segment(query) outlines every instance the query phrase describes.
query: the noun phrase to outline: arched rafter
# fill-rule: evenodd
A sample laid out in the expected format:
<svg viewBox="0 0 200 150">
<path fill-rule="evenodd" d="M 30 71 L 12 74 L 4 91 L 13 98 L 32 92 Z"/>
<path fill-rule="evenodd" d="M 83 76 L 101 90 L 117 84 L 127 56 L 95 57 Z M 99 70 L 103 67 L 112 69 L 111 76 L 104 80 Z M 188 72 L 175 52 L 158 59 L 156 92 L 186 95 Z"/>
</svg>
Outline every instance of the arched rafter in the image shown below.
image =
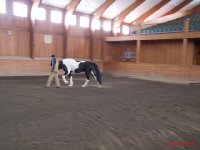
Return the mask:
<svg viewBox="0 0 200 150">
<path fill-rule="evenodd" d="M 141 4 L 146 0 L 137 0 L 133 3 L 122 12 L 117 16 L 114 18 L 114 26 L 116 27 L 120 27 L 121 24 L 127 15 Z"/>
<path fill-rule="evenodd" d="M 187 10 L 179 12 L 174 13 L 170 15 L 163 16 L 150 21 L 145 22 L 145 24 L 158 24 L 173 20 L 179 18 L 190 15 L 194 13 L 199 13 L 200 11 L 200 5 L 195 6 L 194 8 Z"/>
<path fill-rule="evenodd" d="M 34 50 L 34 34 L 35 26 L 36 18 L 36 14 L 37 10 L 41 3 L 41 0 L 33 0 L 30 11 L 30 57 L 33 58 L 35 57 Z"/>
<path fill-rule="evenodd" d="M 68 33 L 69 25 L 70 25 L 69 21 L 71 18 L 71 17 L 73 14 L 76 8 L 80 2 L 82 0 L 73 0 L 65 7 L 64 12 L 63 25 L 64 23 L 63 27 L 64 25 L 63 31 L 64 29 L 63 34 L 63 58 L 67 57 L 67 49 Z"/>
<path fill-rule="evenodd" d="M 141 23 L 148 17 L 158 10 L 170 1 L 171 0 L 163 0 L 161 1 L 149 10 L 142 15 L 132 22 L 132 24 L 137 25 Z"/>
<path fill-rule="evenodd" d="M 98 8 L 97 9 L 94 13 L 93 11 L 93 14 L 91 15 L 93 15 L 95 19 L 100 19 L 100 18 L 104 12 L 115 0 L 107 0 Z"/>
<path fill-rule="evenodd" d="M 184 11 L 178 12 L 173 14 L 161 17 L 150 21 L 145 22 L 145 24 L 158 24 L 173 20 L 179 18 L 192 14 L 194 12 L 191 10 L 186 10 Z"/>
<path fill-rule="evenodd" d="M 32 3 L 30 15 L 32 27 L 33 26 L 35 25 L 36 16 L 35 15 L 40 4 L 41 4 L 41 0 L 33 0 L 33 3 Z"/>
<path fill-rule="evenodd" d="M 106 0 L 95 12 L 91 15 L 91 28 L 92 32 L 96 31 L 94 30 L 96 29 L 92 27 L 93 25 L 92 24 L 96 24 L 94 23 L 99 20 L 103 14 L 104 12 L 115 0 Z"/>
<path fill-rule="evenodd" d="M 89 53 L 89 57 L 92 61 L 93 59 L 93 53 L 94 41 L 95 25 L 99 19 L 100 19 L 104 12 L 115 0 L 107 0 L 98 8 L 97 8 L 95 12 L 94 11 L 92 15 L 91 13 L 90 20 L 90 42 Z"/>
<path fill-rule="evenodd" d="M 82 0 L 73 0 L 66 6 L 65 11 L 66 9 L 64 16 L 64 22 L 66 30 L 67 30 L 69 26 L 69 22 L 67 22 L 67 18 L 69 21 L 74 12 L 76 8 L 80 2 Z"/>
<path fill-rule="evenodd" d="M 182 8 L 194 0 L 185 0 L 185 1 L 181 3 L 169 11 L 162 16 L 164 16 L 173 14 L 177 12 Z"/>
</svg>

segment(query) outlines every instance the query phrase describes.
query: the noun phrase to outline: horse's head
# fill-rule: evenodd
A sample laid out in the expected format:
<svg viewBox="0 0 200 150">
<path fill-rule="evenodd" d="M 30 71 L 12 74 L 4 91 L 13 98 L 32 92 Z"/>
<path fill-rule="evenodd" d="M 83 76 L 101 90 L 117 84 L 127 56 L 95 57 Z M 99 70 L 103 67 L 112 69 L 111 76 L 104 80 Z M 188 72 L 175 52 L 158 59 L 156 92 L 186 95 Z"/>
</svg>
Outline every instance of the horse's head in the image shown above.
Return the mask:
<svg viewBox="0 0 200 150">
<path fill-rule="evenodd" d="M 64 63 L 63 65 L 63 61 L 59 61 L 58 69 L 61 70 L 59 69 L 63 69 Z"/>
<path fill-rule="evenodd" d="M 65 73 L 64 74 L 64 75 L 68 75 L 68 71 L 69 72 L 66 66 L 63 62 L 62 60 L 60 61 L 59 62 L 58 67 L 59 71 L 61 69 L 63 69 Z"/>
</svg>

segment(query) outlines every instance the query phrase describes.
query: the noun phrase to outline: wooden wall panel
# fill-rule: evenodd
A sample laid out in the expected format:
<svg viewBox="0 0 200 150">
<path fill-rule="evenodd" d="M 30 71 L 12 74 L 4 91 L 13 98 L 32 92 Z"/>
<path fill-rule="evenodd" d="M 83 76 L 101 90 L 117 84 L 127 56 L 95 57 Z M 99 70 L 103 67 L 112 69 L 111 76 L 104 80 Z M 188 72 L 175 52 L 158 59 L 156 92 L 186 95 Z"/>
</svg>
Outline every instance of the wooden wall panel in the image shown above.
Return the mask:
<svg viewBox="0 0 200 150">
<path fill-rule="evenodd" d="M 16 38 L 17 38 L 17 44 L 19 48 L 18 48 L 20 51 L 20 56 L 30 56 L 30 44 L 29 46 L 30 40 L 30 33 L 26 31 L 18 31 Z"/>
<path fill-rule="evenodd" d="M 102 32 L 99 30 L 95 30 L 95 32 L 91 33 L 93 45 L 92 49 L 93 51 L 93 60 L 101 60 L 102 62 L 103 58 L 103 43 Z"/>
<path fill-rule="evenodd" d="M 62 12 L 63 12 L 62 9 L 59 9 L 54 7 L 43 5 L 42 5 L 46 10 L 46 15 L 47 13 L 46 19 L 45 21 L 37 20 L 34 28 L 35 33 L 34 34 L 34 56 L 37 57 L 49 57 L 53 54 L 54 54 L 58 57 L 63 57 L 63 34 L 64 28 L 63 23 L 52 23 L 50 20 L 50 14 L 51 10 L 56 10 Z M 52 35 L 53 38 L 52 43 L 44 43 L 44 36 L 46 35 Z"/>
<path fill-rule="evenodd" d="M 73 58 L 81 58 L 88 59 L 89 57 L 89 41 L 88 39 L 84 39 L 76 38 L 69 37 L 68 39 L 68 43 L 67 46 L 68 44 L 67 51 L 67 56 Z"/>
<path fill-rule="evenodd" d="M 95 31 L 94 35 L 95 39 L 102 39 L 102 32 L 99 30 L 95 30 Z"/>
<path fill-rule="evenodd" d="M 128 76 L 143 78 L 149 79 L 160 80 L 167 79 L 175 81 L 179 81 L 181 80 L 190 82 L 191 81 L 200 80 L 200 66 L 194 66 L 178 65 L 174 65 L 150 64 L 138 64 L 123 62 L 118 62 L 112 63 L 106 62 L 108 63 L 104 63 L 104 71 L 105 73 L 109 73 L 121 75 Z"/>
<path fill-rule="evenodd" d="M 10 29 L 0 28 L 0 55 L 3 56 L 29 56 L 30 54 L 29 50 L 30 34 L 29 32 L 21 30 L 14 30 Z"/>
<path fill-rule="evenodd" d="M 141 63 L 148 63 L 165 64 L 181 64 L 182 41 L 180 40 L 160 40 L 158 41 L 142 41 L 141 43 L 140 60 Z"/>
<path fill-rule="evenodd" d="M 97 39 L 94 39 L 93 42 L 93 59 L 102 59 L 102 50 L 103 52 L 102 47 L 102 41 Z"/>
<path fill-rule="evenodd" d="M 7 6 L 6 14 L 0 14 L 0 27 L 10 28 L 14 29 L 29 30 L 30 25 L 29 27 L 30 22 L 29 17 L 23 17 L 14 16 L 13 13 L 13 2 L 15 1 L 11 0 L 6 0 Z M 30 10 L 30 2 L 25 0 L 18 0 L 18 1 L 28 5 L 28 10 Z M 27 15 L 29 16 L 29 14 Z"/>
<path fill-rule="evenodd" d="M 44 34 L 39 33 L 35 33 L 35 48 L 34 46 L 35 57 L 50 57 L 52 53 L 53 54 L 54 54 L 58 57 L 63 57 L 63 36 L 61 35 L 52 35 L 52 43 L 48 44 L 50 43 L 44 43 Z"/>
<path fill-rule="evenodd" d="M 46 9 L 46 20 L 42 21 L 44 20 L 36 20 L 35 28 L 35 32 L 50 34 L 58 34 L 63 35 L 64 26 L 63 23 L 54 23 L 50 21 L 50 16 L 51 10 L 53 10 L 60 11 L 61 13 L 64 11 L 61 9 L 45 5 L 42 5 L 40 6 Z M 64 14 L 62 14 L 63 15 L 64 17 Z"/>
<path fill-rule="evenodd" d="M 12 29 L 23 30 L 28 31 L 30 26 L 29 25 L 30 23 L 28 18 L 24 18 L 13 16 L 3 15 L 1 13 L 0 18 L 0 27 L 3 28 Z"/>
<path fill-rule="evenodd" d="M 193 64 L 196 65 L 200 65 L 200 41 L 198 38 L 197 40 L 193 40 L 194 44 L 193 58 Z"/>
<path fill-rule="evenodd" d="M 75 26 L 70 26 L 69 28 L 68 35 L 69 37 L 76 38 L 88 38 L 89 40 L 90 32 L 89 28 L 83 28 Z"/>
<path fill-rule="evenodd" d="M 39 20 L 36 21 L 35 32 L 50 34 L 54 34 L 63 35 L 63 24 L 61 23 L 62 24 L 51 23 L 48 21 L 37 21 Z"/>
<path fill-rule="evenodd" d="M 113 62 L 113 58 L 112 54 L 113 56 L 112 47 L 113 47 L 111 42 L 104 42 L 103 47 L 104 51 L 103 52 L 103 61 L 106 62 Z"/>
<path fill-rule="evenodd" d="M 105 31 L 103 29 L 101 35 L 104 37 L 114 36 L 113 35 L 111 31 Z"/>
<path fill-rule="evenodd" d="M 104 56 L 105 59 L 103 60 L 108 61 L 115 61 L 119 62 L 122 61 L 122 56 L 123 52 L 127 49 L 130 49 L 132 51 L 136 51 L 136 41 L 124 41 L 122 42 L 111 42 L 105 43 Z"/>
<path fill-rule="evenodd" d="M 15 1 L 9 0 L 6 1 L 7 5 L 7 10 L 6 14 L 0 14 L 0 56 L 29 56 L 30 54 L 30 49 L 29 45 L 30 41 L 30 35 L 29 31 L 30 25 L 30 21 L 28 17 L 18 17 L 13 15 L 13 2 Z M 27 1 L 20 0 L 20 2 L 27 4 L 29 10 L 30 6 L 30 3 Z"/>
<path fill-rule="evenodd" d="M 0 71 L 0 76 L 28 76 L 37 75 L 35 76 L 44 75 L 48 75 L 49 73 L 50 68 L 49 64 L 49 60 L 15 60 L 2 60 L 1 58 L 0 63 L 1 64 Z"/>
<path fill-rule="evenodd" d="M 192 40 L 188 40 L 188 43 L 186 53 L 186 65 L 190 65 L 190 66 L 194 64 L 194 47 L 195 49 L 194 41 Z"/>
</svg>

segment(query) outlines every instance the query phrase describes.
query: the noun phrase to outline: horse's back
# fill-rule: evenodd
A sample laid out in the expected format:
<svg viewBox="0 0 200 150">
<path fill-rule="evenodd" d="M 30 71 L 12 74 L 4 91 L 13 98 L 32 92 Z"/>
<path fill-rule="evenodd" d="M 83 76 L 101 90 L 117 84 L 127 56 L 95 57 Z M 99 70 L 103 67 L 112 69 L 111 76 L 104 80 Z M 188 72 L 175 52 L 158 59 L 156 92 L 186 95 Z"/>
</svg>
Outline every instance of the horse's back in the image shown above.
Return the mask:
<svg viewBox="0 0 200 150">
<path fill-rule="evenodd" d="M 67 67 L 69 71 L 73 71 L 78 68 L 78 67 L 80 63 L 81 62 L 77 62 L 75 59 L 69 58 L 64 59 L 62 60 L 64 65 L 66 65 L 66 67 Z"/>
</svg>

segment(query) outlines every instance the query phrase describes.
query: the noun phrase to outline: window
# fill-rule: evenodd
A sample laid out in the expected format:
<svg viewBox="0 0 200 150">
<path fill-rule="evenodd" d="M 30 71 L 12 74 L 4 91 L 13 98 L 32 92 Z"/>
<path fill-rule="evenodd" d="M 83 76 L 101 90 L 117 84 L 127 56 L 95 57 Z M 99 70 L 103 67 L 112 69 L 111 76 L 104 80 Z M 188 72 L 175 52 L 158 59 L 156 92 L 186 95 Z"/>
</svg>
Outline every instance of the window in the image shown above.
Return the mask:
<svg viewBox="0 0 200 150">
<path fill-rule="evenodd" d="M 95 29 L 100 30 L 100 21 L 99 20 L 96 22 Z"/>
<path fill-rule="evenodd" d="M 27 17 L 27 5 L 22 3 L 16 2 L 14 2 L 13 5 L 13 14 L 16 16 L 23 17 Z"/>
<path fill-rule="evenodd" d="M 76 25 L 76 15 L 72 15 L 70 19 L 69 18 L 70 25 Z"/>
<path fill-rule="evenodd" d="M 58 11 L 52 10 L 51 13 L 51 22 L 56 23 L 62 23 L 62 13 Z"/>
<path fill-rule="evenodd" d="M 88 28 L 89 26 L 89 17 L 84 16 L 80 16 L 80 27 Z"/>
<path fill-rule="evenodd" d="M 6 13 L 6 4 L 5 0 L 0 0 L 0 13 Z"/>
<path fill-rule="evenodd" d="M 111 31 L 111 22 L 109 21 L 104 21 L 103 24 L 103 30 L 106 31 Z"/>
<path fill-rule="evenodd" d="M 125 25 L 123 25 L 122 28 L 122 33 L 128 35 L 129 33 L 129 26 Z"/>
<path fill-rule="evenodd" d="M 113 30 L 113 32 L 117 34 L 118 33 L 120 33 L 120 27 L 114 27 Z"/>
<path fill-rule="evenodd" d="M 64 24 L 68 26 L 71 25 L 76 25 L 76 15 L 73 15 L 67 12 L 66 16 L 65 14 L 65 18 L 64 22 L 65 20 Z"/>
<path fill-rule="evenodd" d="M 96 30 L 100 30 L 100 20 L 93 20 L 92 23 L 92 29 Z"/>
<path fill-rule="evenodd" d="M 39 7 L 36 13 L 36 19 L 41 20 L 46 20 L 46 10 L 43 8 Z"/>
</svg>

